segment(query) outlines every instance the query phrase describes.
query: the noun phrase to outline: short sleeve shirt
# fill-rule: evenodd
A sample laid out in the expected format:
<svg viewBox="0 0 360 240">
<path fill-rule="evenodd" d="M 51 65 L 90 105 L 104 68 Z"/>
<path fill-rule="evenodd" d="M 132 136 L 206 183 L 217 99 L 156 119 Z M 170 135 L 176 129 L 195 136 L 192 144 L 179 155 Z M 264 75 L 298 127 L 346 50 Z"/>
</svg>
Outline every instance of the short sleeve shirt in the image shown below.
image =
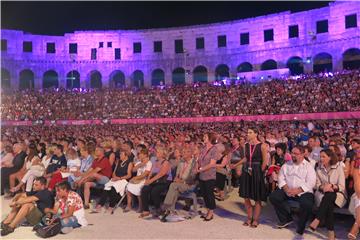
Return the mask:
<svg viewBox="0 0 360 240">
<path fill-rule="evenodd" d="M 68 196 L 66 200 L 63 199 L 59 199 L 60 207 L 63 212 L 65 212 L 65 208 L 73 207 L 75 208 L 74 211 L 75 211 L 79 210 L 83 208 L 83 203 L 81 197 L 77 193 L 73 191 L 69 191 L 69 192 Z"/>
<path fill-rule="evenodd" d="M 152 167 L 152 162 L 150 161 L 148 161 L 145 166 L 143 166 L 137 169 L 137 176 L 143 175 L 142 174 L 146 171 L 151 171 Z M 135 166 L 139 165 L 142 162 L 137 162 Z"/>
<path fill-rule="evenodd" d="M 92 168 L 94 169 L 98 167 L 102 170 L 99 171 L 99 175 L 100 174 L 109 178 L 111 177 L 112 173 L 112 168 L 108 159 L 108 158 L 105 157 L 101 159 L 95 159 L 92 164 Z"/>
</svg>

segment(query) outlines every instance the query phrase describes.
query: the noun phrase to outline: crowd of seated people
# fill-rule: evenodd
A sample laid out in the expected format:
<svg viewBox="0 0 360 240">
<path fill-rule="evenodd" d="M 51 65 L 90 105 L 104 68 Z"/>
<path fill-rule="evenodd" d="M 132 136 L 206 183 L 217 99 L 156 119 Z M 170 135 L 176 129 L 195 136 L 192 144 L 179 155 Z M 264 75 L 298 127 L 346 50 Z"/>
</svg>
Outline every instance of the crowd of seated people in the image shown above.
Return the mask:
<svg viewBox="0 0 360 240">
<path fill-rule="evenodd" d="M 333 211 L 335 207 L 344 207 L 352 199 L 353 210 L 356 214 L 356 220 L 349 233 L 349 238 L 356 238 L 359 230 L 360 193 L 359 189 L 360 133 L 358 120 L 331 120 L 307 122 L 268 122 L 258 123 L 250 122 L 211 124 L 136 125 L 119 126 L 107 124 L 99 126 L 52 127 L 5 127 L 1 134 L 1 156 L 7 156 L 10 152 L 13 156 L 6 160 L 7 164 L 1 166 L 1 193 L 13 198 L 11 203 L 12 211 L 2 223 L 2 235 L 11 234 L 23 219 L 27 219 L 29 224 L 37 226 L 45 215 L 50 213 L 60 218 L 63 231 L 87 225 L 84 212 L 88 208 L 103 213 L 103 208 L 112 213 L 121 197 L 127 200 L 124 212 L 131 211 L 137 197 L 139 218 L 157 216 L 165 223 L 169 214 L 175 214 L 177 200 L 181 194 L 199 187 L 199 194 L 204 200 L 205 211 L 201 216 L 205 222 L 213 220 L 216 212 L 216 198 L 223 200 L 224 184 L 228 180 L 222 176 L 230 174 L 236 179 L 240 197 L 245 199 L 247 219 L 242 225 L 257 228 L 261 222 L 261 210 L 263 202 L 270 201 L 274 208 L 279 221 L 276 227 L 283 228 L 293 223 L 288 204 L 290 200 L 299 203 L 300 212 L 296 233 L 302 236 L 308 224 L 308 230 L 315 231 L 323 224 L 327 227 L 329 239 L 335 239 Z M 90 203 L 97 192 L 100 199 L 94 207 Z M 318 210 L 312 219 L 314 204 Z M 272 167 L 275 174 L 267 174 Z M 270 183 L 269 176 L 273 177 Z M 254 207 L 251 200 L 255 201 Z"/>
<path fill-rule="evenodd" d="M 224 86 L 215 86 L 211 84 L 173 86 L 162 89 L 157 88 L 136 90 L 130 89 L 108 89 L 77 92 L 63 89 L 57 90 L 28 91 L 2 94 L 1 115 L 1 120 L 34 120 L 105 119 L 152 118 L 209 116 L 228 116 L 274 114 L 303 113 L 324 112 L 355 111 L 359 110 L 360 93 L 359 70 L 350 71 L 346 70 L 330 76 L 320 75 L 305 75 L 299 79 L 276 79 L 257 84 L 242 83 L 238 85 Z"/>
</svg>

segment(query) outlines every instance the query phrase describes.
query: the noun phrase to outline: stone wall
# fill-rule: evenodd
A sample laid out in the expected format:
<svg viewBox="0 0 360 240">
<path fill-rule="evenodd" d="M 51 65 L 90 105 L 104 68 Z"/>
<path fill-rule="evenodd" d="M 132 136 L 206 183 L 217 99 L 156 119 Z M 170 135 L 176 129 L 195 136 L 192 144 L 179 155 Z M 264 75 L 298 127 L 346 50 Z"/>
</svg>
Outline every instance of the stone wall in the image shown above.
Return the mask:
<svg viewBox="0 0 360 240">
<path fill-rule="evenodd" d="M 63 36 L 49 36 L 28 34 L 21 31 L 1 29 L 1 38 L 7 40 L 7 50 L 2 52 L 2 69 L 10 74 L 11 88 L 18 88 L 20 72 L 26 68 L 34 72 L 35 88 L 42 88 L 43 74 L 49 70 L 55 70 L 58 75 L 59 86 L 66 87 L 66 75 L 74 69 L 80 73 L 81 87 L 90 87 L 90 73 L 95 70 L 101 73 L 103 86 L 109 86 L 112 73 L 117 70 L 124 73 L 126 86 L 132 85 L 131 76 L 135 70 L 140 70 L 144 75 L 145 86 L 151 86 L 152 72 L 156 69 L 163 69 L 165 76 L 165 84 L 172 84 L 172 71 L 177 68 L 183 68 L 189 72 L 185 77 L 186 83 L 191 83 L 193 79 L 193 70 L 200 65 L 207 67 L 208 81 L 214 81 L 217 66 L 224 64 L 228 66 L 230 76 L 236 76 L 238 66 L 245 61 L 251 63 L 255 72 L 261 70 L 261 64 L 267 60 L 272 59 L 276 61 L 278 68 L 285 68 L 289 59 L 295 56 L 302 58 L 305 72 L 312 72 L 314 59 L 317 54 L 324 52 L 330 54 L 334 71 L 342 70 L 343 53 L 348 49 L 353 48 L 358 49 L 360 45 L 360 36 L 359 27 L 345 29 L 345 15 L 357 14 L 357 26 L 359 26 L 360 2 L 335 2 L 326 7 L 298 13 L 283 12 L 259 17 L 221 23 L 174 28 L 137 30 L 93 31 L 77 31 L 73 33 L 67 33 Z M 316 21 L 328 19 L 328 33 L 316 34 Z M 299 25 L 299 37 L 289 39 L 288 29 L 289 25 Z M 274 29 L 274 41 L 264 42 L 264 29 Z M 250 45 L 240 45 L 240 34 L 249 31 Z M 175 53 L 175 39 L 183 39 L 184 53 Z M 226 34 L 227 40 L 227 46 L 223 48 L 218 48 L 217 36 Z M 23 53 L 23 41 L 31 41 L 33 46 L 33 53 Z M 197 50 L 195 45 L 197 37 L 205 37 L 205 49 Z M 46 54 L 46 46 L 47 42 L 54 42 L 56 47 L 56 54 Z M 133 42 L 142 42 L 142 53 L 133 54 Z M 69 43 L 78 43 L 78 54 L 69 54 Z M 162 41 L 162 53 L 154 53 L 154 41 Z M 91 60 L 91 48 L 97 48 L 97 60 Z M 115 60 L 115 48 L 121 48 L 121 60 Z M 104 42 L 104 47 L 99 49 L 99 42 Z M 111 42 L 113 47 L 107 47 L 107 42 Z"/>
</svg>

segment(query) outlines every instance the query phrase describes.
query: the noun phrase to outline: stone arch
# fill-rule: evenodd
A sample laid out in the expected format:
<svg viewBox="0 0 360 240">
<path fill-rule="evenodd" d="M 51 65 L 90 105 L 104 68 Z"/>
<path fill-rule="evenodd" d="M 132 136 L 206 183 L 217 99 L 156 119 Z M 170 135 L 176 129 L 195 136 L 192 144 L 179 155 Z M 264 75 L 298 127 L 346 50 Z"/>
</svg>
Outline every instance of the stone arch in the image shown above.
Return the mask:
<svg viewBox="0 0 360 240">
<path fill-rule="evenodd" d="M 144 86 L 144 73 L 142 71 L 138 70 L 137 70 L 132 73 L 131 78 L 132 86 L 139 88 L 143 88 Z"/>
<path fill-rule="evenodd" d="M 237 68 L 237 72 L 239 73 L 240 72 L 251 72 L 253 71 L 253 67 L 251 63 L 247 62 L 245 62 L 241 63 Z"/>
<path fill-rule="evenodd" d="M 68 72 L 66 76 L 66 87 L 67 89 L 80 88 L 80 73 L 78 71 L 74 70 L 73 70 L 69 72 Z"/>
<path fill-rule="evenodd" d="M 102 76 L 100 72 L 96 70 L 94 70 L 90 72 L 89 77 L 90 88 L 94 88 L 101 89 L 102 87 Z"/>
<path fill-rule="evenodd" d="M 185 69 L 180 67 L 175 69 L 174 69 L 172 73 L 172 82 L 174 85 L 178 85 L 185 84 L 185 75 L 186 77 Z"/>
<path fill-rule="evenodd" d="M 224 79 L 225 77 L 229 77 L 230 76 L 229 71 L 229 67 L 225 64 L 221 64 L 217 66 L 215 70 L 215 77 L 216 81 Z"/>
<path fill-rule="evenodd" d="M 329 53 L 323 52 L 316 55 L 315 56 L 313 60 L 313 69 L 314 73 L 325 72 L 331 72 L 333 67 L 332 61 L 332 57 Z"/>
<path fill-rule="evenodd" d="M 34 74 L 31 70 L 27 69 L 23 70 L 22 70 L 19 75 L 19 90 L 32 89 L 35 87 L 34 84 Z"/>
<path fill-rule="evenodd" d="M 43 83 L 42 87 L 45 88 L 57 88 L 59 87 L 58 74 L 57 72 L 53 70 L 48 70 L 50 71 L 46 71 L 43 75 Z"/>
<path fill-rule="evenodd" d="M 126 86 L 125 79 L 125 75 L 122 71 L 118 70 L 114 71 L 110 74 L 110 88 L 122 88 Z"/>
<path fill-rule="evenodd" d="M 345 51 L 342 56 L 343 56 L 343 69 L 359 69 L 360 67 L 360 49 L 358 48 L 350 48 Z"/>
<path fill-rule="evenodd" d="M 261 64 L 261 70 L 270 70 L 277 69 L 277 63 L 276 61 L 272 59 L 269 59 L 267 60 Z"/>
<path fill-rule="evenodd" d="M 152 75 L 151 84 L 153 86 L 165 85 L 165 75 L 163 70 L 161 69 L 156 69 L 152 71 Z"/>
<path fill-rule="evenodd" d="M 193 71 L 193 81 L 194 83 L 201 82 L 208 82 L 208 72 L 206 67 L 201 65 L 197 66 L 196 66 Z"/>
<path fill-rule="evenodd" d="M 287 67 L 288 68 L 289 68 L 291 75 L 297 75 L 302 74 L 304 73 L 304 69 L 303 60 L 302 58 L 297 56 L 292 56 L 294 57 L 289 58 L 286 65 Z"/>
<path fill-rule="evenodd" d="M 1 88 L 4 89 L 10 89 L 11 87 L 11 78 L 10 71 L 4 68 L 1 68 Z"/>
</svg>

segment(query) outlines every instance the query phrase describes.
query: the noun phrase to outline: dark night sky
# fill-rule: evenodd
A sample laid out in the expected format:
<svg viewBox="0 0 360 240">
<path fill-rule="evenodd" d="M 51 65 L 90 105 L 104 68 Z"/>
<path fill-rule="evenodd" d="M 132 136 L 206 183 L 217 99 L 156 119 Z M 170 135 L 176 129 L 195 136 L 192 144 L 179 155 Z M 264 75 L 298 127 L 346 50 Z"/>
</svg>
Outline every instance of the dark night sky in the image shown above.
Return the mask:
<svg viewBox="0 0 360 240">
<path fill-rule="evenodd" d="M 98 30 L 121 29 L 140 29 L 166 27 L 171 27 L 211 23 L 252 17 L 289 10 L 293 12 L 302 11 L 327 6 L 328 2 L 320 2 L 316 1 L 310 2 L 240 2 L 205 2 L 201 1 L 197 2 L 92 2 L 7 2 L 1 1 L 1 28 L 22 30 L 36 34 L 61 35 L 67 32 L 72 32 L 76 30 Z"/>
</svg>

